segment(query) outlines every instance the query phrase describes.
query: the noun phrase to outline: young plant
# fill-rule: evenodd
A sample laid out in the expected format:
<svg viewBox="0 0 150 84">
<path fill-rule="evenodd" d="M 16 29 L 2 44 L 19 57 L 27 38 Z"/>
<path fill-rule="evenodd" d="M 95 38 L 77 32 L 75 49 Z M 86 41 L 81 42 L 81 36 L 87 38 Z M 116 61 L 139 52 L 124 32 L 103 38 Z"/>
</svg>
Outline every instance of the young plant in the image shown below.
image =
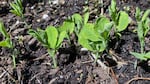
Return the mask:
<svg viewBox="0 0 150 84">
<path fill-rule="evenodd" d="M 86 48 L 94 53 L 96 57 L 96 58 L 95 62 L 102 53 L 107 47 L 107 44 L 109 40 L 109 36 L 110 32 L 111 29 L 113 24 L 111 23 L 110 22 L 108 18 L 104 17 L 99 17 L 101 18 L 98 18 L 95 24 L 90 23 L 86 23 L 81 30 L 81 32 L 79 34 L 78 40 L 79 44 L 80 44 L 85 48 Z"/>
<path fill-rule="evenodd" d="M 13 8 L 9 11 L 16 15 L 22 18 L 23 19 L 24 19 L 23 10 L 22 0 L 15 0 L 14 2 L 10 3 L 10 6 Z"/>
<path fill-rule="evenodd" d="M 150 59 L 150 52 L 146 52 L 148 53 L 144 52 L 145 41 L 144 43 L 145 39 L 145 37 L 150 29 L 150 21 L 149 17 L 148 17 L 150 13 L 150 9 L 146 10 L 142 16 L 142 13 L 138 7 L 136 9 L 136 16 L 135 14 L 136 18 L 138 27 L 137 30 L 137 32 L 140 43 L 141 49 L 141 53 L 131 52 L 130 53 L 136 57 L 141 60 L 145 60 Z"/>
<path fill-rule="evenodd" d="M 143 60 L 147 61 L 145 60 L 150 59 L 150 52 L 145 53 L 141 53 L 131 52 L 129 53 L 131 54 L 137 58 L 143 61 Z"/>
<path fill-rule="evenodd" d="M 65 20 L 62 25 L 58 27 L 58 31 L 60 32 L 65 31 L 67 32 L 66 36 L 69 41 L 71 41 L 70 35 L 71 36 L 73 34 L 75 27 L 75 26 L 74 22 L 68 19 L 69 20 Z M 70 43 L 71 45 L 71 42 Z"/>
<path fill-rule="evenodd" d="M 56 28 L 52 26 L 49 26 L 45 29 L 47 30 L 43 30 L 39 29 L 36 31 L 31 29 L 30 31 L 29 29 L 29 34 L 33 36 L 34 37 L 44 45 L 42 46 L 45 46 L 46 47 L 49 54 L 53 61 L 54 67 L 55 69 L 57 66 L 56 58 L 55 57 L 58 50 L 61 46 L 61 44 L 66 35 L 66 31 L 59 32 Z"/>
<path fill-rule="evenodd" d="M 119 11 L 118 13 L 116 5 L 116 0 L 112 0 L 111 3 L 111 5 L 109 7 L 109 13 L 112 20 L 114 24 L 115 28 L 115 34 L 120 36 L 120 32 L 126 29 L 128 25 L 130 22 L 130 20 L 128 14 L 124 11 Z"/>
<path fill-rule="evenodd" d="M 149 22 L 150 24 L 150 19 L 148 17 L 150 13 L 150 9 L 146 10 L 143 15 L 142 17 L 142 13 L 138 7 L 136 9 L 136 18 L 138 27 L 137 30 L 138 37 L 140 41 L 141 51 L 142 54 L 144 52 L 144 48 L 145 42 L 144 41 L 145 37 L 150 29 L 150 25 Z"/>
<path fill-rule="evenodd" d="M 67 38 L 70 42 L 72 42 L 70 41 L 75 42 L 74 44 L 76 44 L 76 39 L 77 41 L 79 33 L 83 26 L 84 25 L 87 23 L 89 17 L 89 13 L 87 12 L 85 12 L 83 16 L 83 18 L 80 14 L 76 13 L 74 14 L 66 20 L 64 21 L 62 25 L 58 27 L 58 29 L 61 33 L 61 31 L 66 31 L 67 33 Z M 70 37 L 74 36 L 73 37 L 73 38 Z"/>
<path fill-rule="evenodd" d="M 15 59 L 17 54 L 17 50 L 15 49 L 14 48 L 12 41 L 8 33 L 7 32 L 5 27 L 4 26 L 3 22 L 0 21 L 0 32 L 3 36 L 5 39 L 1 41 L 0 40 L 0 45 L 1 47 L 5 47 L 11 49 L 12 53 L 13 63 L 15 69 L 16 66 L 16 60 Z"/>
<path fill-rule="evenodd" d="M 76 13 L 74 14 L 69 18 L 74 24 L 74 28 L 75 26 L 74 31 L 77 37 L 79 34 L 81 29 L 87 22 L 89 18 L 89 12 L 85 12 L 83 16 L 83 18 L 80 14 Z"/>
</svg>

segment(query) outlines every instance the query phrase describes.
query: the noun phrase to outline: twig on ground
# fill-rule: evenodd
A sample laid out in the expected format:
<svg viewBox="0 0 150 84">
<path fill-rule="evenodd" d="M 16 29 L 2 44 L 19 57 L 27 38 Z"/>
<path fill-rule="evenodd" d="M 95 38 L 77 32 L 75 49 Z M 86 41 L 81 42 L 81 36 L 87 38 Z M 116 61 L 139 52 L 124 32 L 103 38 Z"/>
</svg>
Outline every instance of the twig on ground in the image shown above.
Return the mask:
<svg viewBox="0 0 150 84">
<path fill-rule="evenodd" d="M 104 69 L 109 71 L 109 67 L 106 66 L 101 60 L 97 59 L 97 63 Z M 91 55 L 90 56 L 94 59 L 92 60 L 96 60 L 96 56 L 95 55 L 91 53 Z"/>
<path fill-rule="evenodd" d="M 2 65 L 0 65 L 0 67 L 2 67 L 5 72 L 6 70 L 7 74 L 7 76 L 8 74 L 11 79 L 16 83 L 17 83 L 17 82 L 11 73 Z"/>
<path fill-rule="evenodd" d="M 116 84 L 119 84 L 116 76 L 112 68 L 110 68 L 110 73 L 111 71 L 112 76 L 115 80 Z"/>
<path fill-rule="evenodd" d="M 84 64 L 93 62 L 94 61 L 90 60 L 88 61 L 80 62 Z"/>
<path fill-rule="evenodd" d="M 29 80 L 29 84 L 31 84 L 31 81 L 34 79 L 39 75 L 41 74 L 39 73 L 35 75 Z"/>
<path fill-rule="evenodd" d="M 47 84 L 52 84 L 59 78 L 57 77 L 55 78 L 54 78 Z"/>
<path fill-rule="evenodd" d="M 37 58 L 33 59 L 33 61 L 38 61 L 36 60 L 44 59 L 47 55 L 48 57 L 48 53 L 45 54 Z"/>
<path fill-rule="evenodd" d="M 4 71 L 0 76 L 0 80 L 6 73 L 6 71 Z"/>
<path fill-rule="evenodd" d="M 125 84 L 129 84 L 133 81 L 138 80 L 149 80 L 150 82 L 150 78 L 138 77 L 134 78 L 133 78 L 125 83 Z"/>
</svg>

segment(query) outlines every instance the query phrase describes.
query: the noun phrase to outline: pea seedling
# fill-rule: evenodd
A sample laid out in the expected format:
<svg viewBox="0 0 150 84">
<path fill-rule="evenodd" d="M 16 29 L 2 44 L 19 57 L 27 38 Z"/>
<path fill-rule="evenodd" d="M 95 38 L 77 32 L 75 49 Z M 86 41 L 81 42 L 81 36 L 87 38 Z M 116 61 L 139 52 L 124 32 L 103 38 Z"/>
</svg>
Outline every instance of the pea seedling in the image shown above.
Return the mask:
<svg viewBox="0 0 150 84">
<path fill-rule="evenodd" d="M 150 9 L 146 10 L 142 16 L 142 13 L 138 7 L 136 9 L 136 16 L 135 14 L 136 18 L 138 27 L 137 30 L 137 32 L 140 43 L 141 49 L 141 53 L 131 52 L 130 53 L 136 57 L 141 60 L 145 60 L 150 59 L 150 52 L 145 53 L 147 52 L 144 52 L 145 41 L 144 43 L 145 39 L 144 41 L 145 37 L 150 29 L 150 24 L 149 26 L 150 21 L 149 17 L 148 17 L 150 13 Z"/>
<path fill-rule="evenodd" d="M 13 8 L 9 11 L 16 15 L 22 18 L 23 19 L 24 19 L 23 10 L 22 0 L 15 0 L 14 2 L 10 3 L 10 6 Z"/>
<path fill-rule="evenodd" d="M 112 23 L 110 23 L 108 18 L 104 17 L 100 17 L 100 19 L 99 17 L 95 24 L 90 23 L 86 23 L 81 30 L 81 32 L 79 34 L 78 40 L 79 44 L 80 44 L 85 48 L 86 48 L 91 51 L 96 55 L 96 60 L 94 61 L 96 61 L 102 52 L 107 48 L 107 44 L 109 36 L 109 33 L 112 27 Z"/>
<path fill-rule="evenodd" d="M 55 69 L 57 66 L 56 58 L 55 57 L 58 50 L 61 46 L 61 44 L 63 40 L 66 36 L 66 31 L 59 32 L 56 28 L 52 26 L 49 26 L 45 29 L 47 30 L 43 30 L 39 29 L 37 31 L 30 29 L 28 33 L 34 37 L 44 45 L 42 46 L 45 46 L 46 47 L 49 54 L 53 61 L 54 67 Z"/>
<path fill-rule="evenodd" d="M 125 30 L 130 22 L 129 16 L 128 15 L 125 11 L 121 11 L 117 12 L 116 1 L 117 0 L 112 0 L 111 3 L 111 5 L 109 7 L 109 13 L 113 22 L 115 26 L 115 34 L 121 36 L 119 32 L 123 31 L 124 30 Z"/>
<path fill-rule="evenodd" d="M 0 45 L 1 47 L 5 47 L 11 49 L 12 53 L 13 63 L 15 69 L 16 66 L 16 60 L 15 59 L 18 52 L 16 48 L 15 50 L 11 39 L 8 33 L 7 32 L 5 27 L 4 26 L 3 22 L 0 21 L 0 33 L 2 33 L 2 35 L 3 35 L 5 39 L 1 41 L 0 40 Z"/>
<path fill-rule="evenodd" d="M 75 13 L 77 14 L 73 14 L 70 18 L 72 22 L 73 21 L 75 25 L 74 31 L 77 37 L 79 34 L 81 29 L 87 22 L 89 18 L 89 12 L 86 12 L 83 16 L 83 17 L 79 14 Z"/>
<path fill-rule="evenodd" d="M 58 27 L 58 29 L 61 33 L 61 31 L 66 31 L 67 33 L 67 38 L 70 40 L 68 41 L 75 40 L 72 42 L 76 42 L 76 41 L 78 38 L 78 36 L 81 29 L 82 29 L 83 25 L 85 25 L 87 22 L 89 17 L 89 13 L 87 12 L 85 12 L 83 16 L 83 18 L 80 14 L 76 13 L 74 14 L 66 20 L 64 21 L 62 25 Z M 77 38 L 70 39 L 70 38 L 73 33 L 75 36 L 76 38 L 77 36 Z"/>
</svg>

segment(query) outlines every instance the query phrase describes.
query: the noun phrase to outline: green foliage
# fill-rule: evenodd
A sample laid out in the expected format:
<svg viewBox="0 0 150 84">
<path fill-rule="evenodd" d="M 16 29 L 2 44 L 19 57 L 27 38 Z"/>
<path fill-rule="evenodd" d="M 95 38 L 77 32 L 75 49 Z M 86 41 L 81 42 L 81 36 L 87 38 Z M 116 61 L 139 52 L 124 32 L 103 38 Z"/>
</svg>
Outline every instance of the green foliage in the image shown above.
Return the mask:
<svg viewBox="0 0 150 84">
<path fill-rule="evenodd" d="M 64 31 L 60 32 L 60 34 L 59 34 L 57 29 L 56 28 L 52 26 L 48 26 L 45 31 L 46 31 L 48 44 L 49 48 L 56 50 L 56 49 L 60 48 L 60 45 L 64 38 L 65 38 L 66 34 L 66 32 Z"/>
<path fill-rule="evenodd" d="M 22 18 L 24 18 L 23 11 L 23 9 L 22 0 L 15 0 L 14 2 L 10 3 L 10 6 L 13 8 L 9 11 L 16 15 Z"/>
<path fill-rule="evenodd" d="M 141 60 L 145 60 L 150 59 L 150 52 L 146 53 L 142 53 L 130 52 L 130 54 L 131 54 L 137 58 Z"/>
<path fill-rule="evenodd" d="M 1 21 L 0 24 L 0 34 L 1 32 L 5 39 L 6 40 L 0 41 L 0 46 L 2 47 L 13 48 L 12 42 L 9 35 L 6 30 L 6 28 L 5 28 L 3 23 Z"/>
<path fill-rule="evenodd" d="M 88 22 L 89 16 L 89 12 L 85 12 L 87 13 L 84 13 L 83 18 L 81 15 L 76 13 L 71 16 L 71 21 L 75 23 L 73 24 L 76 25 L 74 29 L 75 34 L 78 36 L 78 34 L 79 34 L 82 27 Z"/>
<path fill-rule="evenodd" d="M 65 20 L 63 23 L 58 29 L 61 33 L 61 31 L 66 31 L 69 35 L 73 33 L 75 25 L 73 21 L 69 20 Z"/>
<path fill-rule="evenodd" d="M 116 0 L 112 0 L 111 3 L 111 5 L 109 7 L 109 13 L 111 17 L 111 18 L 114 23 L 116 30 L 115 28 L 116 31 L 115 32 L 117 33 L 122 31 L 125 30 L 130 22 L 129 16 L 128 15 L 125 11 L 121 11 L 117 12 L 116 4 Z"/>
<path fill-rule="evenodd" d="M 31 29 L 27 32 L 34 37 L 44 45 L 42 46 L 45 46 L 48 50 L 48 52 L 52 58 L 53 59 L 54 67 L 55 69 L 57 66 L 57 62 L 56 64 L 55 56 L 57 51 L 61 46 L 61 44 L 63 40 L 66 36 L 66 31 L 63 31 L 59 32 L 56 28 L 52 26 L 49 26 L 45 29 L 47 30 L 43 30 L 39 29 L 36 31 Z"/>
<path fill-rule="evenodd" d="M 127 13 L 123 11 L 120 11 L 119 14 L 118 18 L 119 16 L 118 20 L 119 19 L 117 23 L 118 23 L 116 29 L 117 27 L 117 31 L 120 32 L 126 29 L 129 23 L 130 22 L 129 17 Z"/>
<path fill-rule="evenodd" d="M 0 21 L 0 33 L 2 33 L 2 34 L 5 39 L 1 41 L 0 42 L 0 46 L 3 47 L 10 48 L 12 52 L 12 54 L 14 69 L 16 66 L 16 59 L 15 61 L 16 57 L 16 56 L 18 52 L 15 48 L 14 50 L 14 47 L 12 41 L 9 35 L 6 30 L 6 28 L 4 26 L 3 22 Z"/>
<path fill-rule="evenodd" d="M 114 22 L 118 22 L 116 21 L 117 19 L 117 13 L 116 4 L 116 0 L 111 0 L 111 5 L 109 7 L 109 13 L 111 17 L 111 18 Z"/>
<path fill-rule="evenodd" d="M 150 29 L 149 22 L 150 24 L 150 19 L 148 17 L 150 13 L 150 9 L 146 10 L 142 16 L 143 11 L 142 13 L 138 7 L 136 9 L 136 15 L 135 15 L 137 22 L 138 26 L 137 31 L 138 37 L 140 41 L 141 49 L 141 53 L 145 52 L 144 51 L 144 46 L 145 44 L 144 39 Z"/>
<path fill-rule="evenodd" d="M 150 9 L 146 10 L 145 12 L 141 11 L 140 10 L 137 6 L 136 10 L 136 14 L 135 15 L 138 27 L 137 30 L 138 37 L 140 41 L 141 51 L 141 53 L 131 52 L 129 53 L 131 54 L 137 58 L 141 60 L 146 60 L 150 59 L 150 52 L 145 53 L 144 50 L 145 43 L 144 40 L 145 42 L 145 37 L 150 29 L 150 24 L 149 26 L 150 21 L 149 17 L 148 17 L 150 13 Z"/>
<path fill-rule="evenodd" d="M 107 44 L 109 40 L 109 36 L 110 32 L 111 29 L 113 24 L 110 22 L 108 18 L 104 17 L 99 17 L 101 18 L 98 18 L 95 24 L 90 23 L 86 23 L 81 30 L 81 32 L 79 34 L 78 40 L 79 44 L 80 44 L 85 48 L 86 48 L 94 53 L 97 57 L 98 58 L 101 53 L 107 48 Z"/>
</svg>

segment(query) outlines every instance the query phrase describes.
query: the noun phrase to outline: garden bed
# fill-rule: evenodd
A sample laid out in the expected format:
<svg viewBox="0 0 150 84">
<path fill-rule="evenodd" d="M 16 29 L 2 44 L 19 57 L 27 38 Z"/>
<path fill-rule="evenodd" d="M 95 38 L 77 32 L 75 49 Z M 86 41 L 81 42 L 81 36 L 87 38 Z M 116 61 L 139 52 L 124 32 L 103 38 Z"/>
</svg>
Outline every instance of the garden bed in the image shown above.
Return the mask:
<svg viewBox="0 0 150 84">
<path fill-rule="evenodd" d="M 132 21 L 128 26 L 127 29 L 121 32 L 121 36 L 118 41 L 115 37 L 110 35 L 110 40 L 108 44 L 108 51 L 104 51 L 100 58 L 97 60 L 100 60 L 108 67 L 105 69 L 98 64 L 100 63 L 93 62 L 96 61 L 91 57 L 91 52 L 86 50 L 82 50 L 83 48 L 77 44 L 75 40 L 71 46 L 67 40 L 63 40 L 63 46 L 58 51 L 57 56 L 58 68 L 52 68 L 53 64 L 52 59 L 47 52 L 46 48 L 42 46 L 40 42 L 28 34 L 28 30 L 32 29 L 36 30 L 37 28 L 44 29 L 49 25 L 58 26 L 62 24 L 67 18 L 75 13 L 83 14 L 84 8 L 88 6 L 90 14 L 89 22 L 94 22 L 101 13 L 110 18 L 108 11 L 108 9 L 111 3 L 111 0 L 103 0 L 103 7 L 98 0 L 59 0 L 59 2 L 48 0 L 43 1 L 41 0 L 23 0 L 24 12 L 25 21 L 28 25 L 28 26 L 23 22 L 22 22 L 21 18 L 8 11 L 11 9 L 9 3 L 13 1 L 6 2 L 5 0 L 0 0 L 0 19 L 4 24 L 7 30 L 11 37 L 12 41 L 15 45 L 15 47 L 19 52 L 16 58 L 16 66 L 14 69 L 11 50 L 8 48 L 0 48 L 0 83 L 3 84 L 150 84 L 150 63 L 149 59 L 145 61 L 136 60 L 138 59 L 129 53 L 132 52 L 140 52 L 140 42 L 137 33 L 133 31 L 137 28 L 137 25 L 135 15 L 136 6 L 137 7 L 144 11 L 150 8 L 150 0 L 138 0 L 140 1 L 132 0 L 117 0 L 117 8 L 120 10 L 125 10 L 124 7 L 129 7 L 128 13 Z M 145 38 L 145 44 L 144 48 L 145 52 L 150 51 L 150 33 L 149 31 Z M 0 38 L 1 42 L 4 39 L 1 33 Z M 74 39 L 76 37 L 71 37 Z M 137 61 L 137 68 L 136 66 Z"/>
</svg>

